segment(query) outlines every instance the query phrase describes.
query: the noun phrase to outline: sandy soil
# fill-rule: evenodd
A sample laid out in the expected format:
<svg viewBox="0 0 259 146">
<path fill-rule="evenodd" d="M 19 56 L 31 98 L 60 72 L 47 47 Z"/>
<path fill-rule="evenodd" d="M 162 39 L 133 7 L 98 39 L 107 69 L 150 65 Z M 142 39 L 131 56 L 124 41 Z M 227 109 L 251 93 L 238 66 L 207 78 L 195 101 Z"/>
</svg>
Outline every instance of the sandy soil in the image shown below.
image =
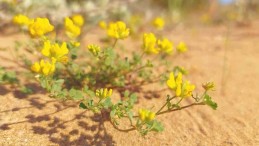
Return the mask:
<svg viewBox="0 0 259 146">
<path fill-rule="evenodd" d="M 191 73 L 186 77 L 198 86 L 207 81 L 214 81 L 217 86 L 217 90 L 212 94 L 219 106 L 216 111 L 204 106 L 199 106 L 168 114 L 159 116 L 158 119 L 164 123 L 165 131 L 161 133 L 151 133 L 143 139 L 136 131 L 126 133 L 120 132 L 115 129 L 114 130 L 108 121 L 99 122 L 101 117 L 80 109 L 76 104 L 69 102 L 59 102 L 47 97 L 40 88 L 37 93 L 29 96 L 20 93 L 11 87 L 7 86 L 0 86 L 0 145 L 7 146 L 32 146 L 59 145 L 63 146 L 78 145 L 123 145 L 127 146 L 137 145 L 141 146 L 145 145 L 152 146 L 164 145 L 183 146 L 254 146 L 259 145 L 259 114 L 257 110 L 259 103 L 258 97 L 259 97 L 258 87 L 259 77 L 259 27 L 259 23 L 255 22 L 250 27 L 239 27 L 231 26 L 227 37 L 227 28 L 223 26 L 178 28 L 164 34 L 176 42 L 183 40 L 189 45 L 189 52 L 176 58 L 171 57 L 172 63 L 184 66 Z M 0 35 L 0 47 L 12 47 L 15 40 L 27 39 L 22 35 L 14 35 L 6 36 Z M 150 107 L 154 104 L 157 109 L 163 102 L 163 97 L 158 98 L 144 99 L 144 97 L 140 97 L 140 105 Z M 6 58 L 11 55 L 0 50 L 0 66 L 7 66 L 12 65 L 6 63 Z M 86 35 L 84 39 L 86 43 L 93 39 L 97 38 L 99 34 L 95 33 Z"/>
</svg>

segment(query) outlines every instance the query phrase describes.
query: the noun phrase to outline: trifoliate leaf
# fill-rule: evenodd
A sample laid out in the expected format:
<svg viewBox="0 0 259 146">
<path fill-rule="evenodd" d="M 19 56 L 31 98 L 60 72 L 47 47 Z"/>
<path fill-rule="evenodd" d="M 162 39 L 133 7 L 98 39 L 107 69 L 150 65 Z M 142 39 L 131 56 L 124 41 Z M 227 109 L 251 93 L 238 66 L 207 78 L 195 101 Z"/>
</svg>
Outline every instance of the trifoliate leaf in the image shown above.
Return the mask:
<svg viewBox="0 0 259 146">
<path fill-rule="evenodd" d="M 204 103 L 209 106 L 213 109 L 216 110 L 217 108 L 217 103 L 213 101 L 212 101 L 211 97 L 207 94 L 205 94 L 204 99 Z"/>
<path fill-rule="evenodd" d="M 159 122 L 155 120 L 154 119 L 151 131 L 153 131 L 160 132 L 164 130 L 164 128 L 161 122 Z"/>
<path fill-rule="evenodd" d="M 70 88 L 69 95 L 70 97 L 76 100 L 81 99 L 84 97 L 82 91 L 78 90 L 72 88 L 71 90 Z"/>
<path fill-rule="evenodd" d="M 112 103 L 110 98 L 106 98 L 103 103 L 104 108 L 107 109 L 112 106 Z"/>
</svg>

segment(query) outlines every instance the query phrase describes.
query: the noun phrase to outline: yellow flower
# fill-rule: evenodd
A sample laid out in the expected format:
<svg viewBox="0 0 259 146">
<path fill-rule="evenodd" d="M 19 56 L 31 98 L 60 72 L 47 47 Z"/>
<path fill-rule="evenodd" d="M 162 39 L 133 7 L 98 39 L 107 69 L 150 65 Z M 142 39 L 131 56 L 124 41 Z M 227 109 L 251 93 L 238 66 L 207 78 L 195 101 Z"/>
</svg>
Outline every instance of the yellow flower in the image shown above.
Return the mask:
<svg viewBox="0 0 259 146">
<path fill-rule="evenodd" d="M 84 19 L 82 15 L 77 14 L 75 15 L 74 15 L 71 17 L 73 22 L 75 22 L 73 23 L 80 27 L 83 26 L 84 23 Z"/>
<path fill-rule="evenodd" d="M 73 21 L 68 17 L 67 18 L 66 16 L 65 21 L 64 23 L 67 36 L 71 38 L 75 38 L 78 37 L 81 33 L 81 28 L 79 26 L 75 25 Z"/>
<path fill-rule="evenodd" d="M 111 90 L 113 89 L 109 89 L 109 90 L 106 88 L 103 89 L 102 87 L 101 89 L 97 89 L 96 92 L 96 96 L 100 98 L 101 99 L 103 99 L 111 96 L 113 91 Z"/>
<path fill-rule="evenodd" d="M 143 36 L 143 43 L 142 48 L 145 53 L 150 54 L 158 54 L 159 52 L 159 50 L 156 45 L 157 40 L 154 34 L 152 33 L 145 33 Z"/>
<path fill-rule="evenodd" d="M 158 29 L 163 29 L 164 28 L 165 22 L 163 18 L 159 17 L 158 17 L 154 19 L 153 22 L 153 26 L 157 28 Z"/>
<path fill-rule="evenodd" d="M 125 23 L 121 21 L 116 21 L 118 22 L 114 22 L 110 23 L 108 28 L 107 31 L 108 36 L 112 38 L 119 39 L 123 39 L 129 36 L 129 28 L 127 28 Z"/>
<path fill-rule="evenodd" d="M 181 87 L 182 85 L 181 84 L 177 84 L 175 92 L 175 94 L 177 97 L 181 96 L 182 92 L 181 89 L 182 91 Z"/>
<path fill-rule="evenodd" d="M 159 41 L 157 42 L 158 46 L 162 52 L 166 53 L 167 54 L 171 54 L 173 51 L 173 43 L 169 41 L 169 40 L 165 38 L 166 39 L 161 40 L 157 40 Z"/>
<path fill-rule="evenodd" d="M 182 86 L 182 92 L 181 97 L 184 97 L 182 98 L 192 96 L 192 93 L 195 88 L 195 85 L 190 84 L 190 82 L 189 81 L 185 81 Z"/>
<path fill-rule="evenodd" d="M 168 78 L 167 83 L 168 87 L 174 91 L 175 91 L 175 95 L 178 97 L 182 97 L 183 98 L 188 97 L 192 95 L 192 91 L 195 89 L 195 85 L 190 84 L 190 82 L 189 81 L 185 81 L 184 84 L 182 78 L 182 74 L 180 71 L 175 79 L 175 77 L 173 72 L 171 72 L 170 75 L 169 80 Z"/>
<path fill-rule="evenodd" d="M 154 120 L 156 114 L 154 112 L 144 109 L 140 109 L 139 112 L 139 117 L 142 122 L 146 122 Z"/>
<path fill-rule="evenodd" d="M 55 70 L 55 65 L 52 61 L 52 63 L 50 63 L 47 61 L 41 60 L 40 62 L 36 62 L 31 66 L 31 70 L 37 73 L 42 74 L 46 76 L 53 74 Z"/>
<path fill-rule="evenodd" d="M 89 46 L 88 44 L 88 48 L 91 53 L 95 56 L 98 56 L 99 53 L 101 49 L 100 50 L 100 46 L 94 44 L 90 44 Z"/>
<path fill-rule="evenodd" d="M 185 43 L 184 42 L 180 42 L 177 47 L 178 52 L 182 53 L 187 51 L 187 47 Z"/>
<path fill-rule="evenodd" d="M 173 72 L 171 72 L 168 80 L 167 81 L 167 86 L 171 89 L 175 89 L 176 87 L 175 77 Z"/>
<path fill-rule="evenodd" d="M 35 62 L 31 67 L 31 69 L 33 72 L 40 73 L 41 69 L 41 67 L 39 63 L 40 62 Z"/>
<path fill-rule="evenodd" d="M 69 50 L 68 50 L 66 42 L 63 42 L 61 46 L 57 43 L 53 44 L 51 44 L 49 40 L 47 40 L 44 42 L 44 46 L 42 50 L 41 51 L 42 55 L 43 55 L 50 58 L 54 62 L 59 61 L 57 62 L 67 63 L 68 61 L 68 57 L 66 55 L 68 54 Z"/>
<path fill-rule="evenodd" d="M 45 34 L 54 30 L 54 26 L 50 24 L 49 20 L 46 18 L 36 18 L 36 20 L 33 20 L 31 24 L 29 26 L 29 31 L 32 37 L 39 37 L 45 35 Z"/>
<path fill-rule="evenodd" d="M 27 16 L 20 14 L 16 15 L 13 17 L 13 23 L 20 25 L 28 25 L 32 22 Z"/>
<path fill-rule="evenodd" d="M 215 90 L 215 84 L 212 82 L 208 82 L 202 85 L 202 86 L 206 91 L 213 90 L 211 91 Z"/>
<path fill-rule="evenodd" d="M 182 84 L 182 74 L 183 73 L 179 72 L 176 78 L 176 84 Z"/>
<path fill-rule="evenodd" d="M 105 21 L 100 21 L 98 24 L 100 28 L 105 29 L 107 28 L 107 25 Z"/>
<path fill-rule="evenodd" d="M 80 46 L 80 42 L 74 41 L 69 42 L 75 47 L 79 47 Z"/>
</svg>

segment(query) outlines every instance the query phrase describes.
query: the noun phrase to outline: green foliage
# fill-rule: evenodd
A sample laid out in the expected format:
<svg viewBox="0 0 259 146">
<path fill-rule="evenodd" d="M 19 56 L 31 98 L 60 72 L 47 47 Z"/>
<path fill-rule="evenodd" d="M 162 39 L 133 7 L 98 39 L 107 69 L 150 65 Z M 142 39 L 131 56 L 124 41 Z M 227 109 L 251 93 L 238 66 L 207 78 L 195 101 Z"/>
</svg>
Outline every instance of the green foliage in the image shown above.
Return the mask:
<svg viewBox="0 0 259 146">
<path fill-rule="evenodd" d="M 41 61 L 32 63 L 23 59 L 25 64 L 36 74 L 35 78 L 45 90 L 49 92 L 49 96 L 56 99 L 69 100 L 80 102 L 79 108 L 103 115 L 108 113 L 110 121 L 116 129 L 123 131 L 137 130 L 143 136 L 153 131 L 160 132 L 164 130 L 162 123 L 158 120 L 158 116 L 170 112 L 179 110 L 196 105 L 207 105 L 216 110 L 217 105 L 206 92 L 213 89 L 215 85 L 211 82 L 203 85 L 205 90 L 201 97 L 193 97 L 193 91 L 196 87 L 187 80 L 183 80 L 183 76 L 188 72 L 182 67 L 178 66 L 172 67 L 170 62 L 166 60 L 173 52 L 173 42 L 161 36 L 157 37 L 152 33 L 143 35 L 143 41 L 139 51 L 135 51 L 130 54 L 123 52 L 128 50 L 125 45 L 116 45 L 120 39 L 125 39 L 129 34 L 129 30 L 123 22 L 120 21 L 115 23 L 111 23 L 107 29 L 110 43 L 104 47 L 93 44 L 88 45 L 88 53 L 83 49 L 79 49 L 79 42 L 72 41 L 64 42 L 57 39 L 53 40 L 46 38 L 32 45 L 44 49 L 40 50 L 42 56 L 37 59 Z M 158 92 L 168 90 L 172 93 L 162 100 L 164 104 L 155 112 L 154 106 L 150 106 L 148 109 L 144 108 L 139 109 L 138 115 L 135 111 L 135 105 L 138 101 L 141 103 L 142 98 L 138 98 L 137 93 L 143 91 L 144 95 L 149 93 L 151 97 L 157 96 Z M 18 81 L 14 72 L 6 72 L 0 67 L 0 82 L 4 82 L 13 83 Z M 161 90 L 153 91 L 147 90 L 142 86 L 156 84 L 160 82 Z M 130 123 L 130 129 L 122 129 L 118 128 L 125 117 Z M 184 42 L 180 42 L 176 48 L 182 48 L 182 51 L 177 50 L 178 55 L 183 53 L 188 50 Z M 189 97 L 195 98 L 194 102 L 186 106 L 182 105 L 182 101 Z M 20 90 L 25 93 L 30 93 L 33 91 L 24 86 Z M 120 99 L 115 100 L 113 92 L 120 94 Z M 17 48 L 21 47 L 21 44 L 17 43 Z M 33 49 L 29 53 L 35 54 Z"/>
<path fill-rule="evenodd" d="M 6 71 L 4 68 L 0 67 L 0 84 L 3 83 L 1 84 L 6 83 L 8 83 L 13 84 L 18 82 L 18 80 L 16 76 L 16 73 L 12 71 Z"/>
<path fill-rule="evenodd" d="M 213 101 L 212 101 L 211 97 L 207 94 L 205 94 L 204 99 L 204 103 L 209 106 L 213 109 L 216 110 L 217 108 L 217 103 Z"/>
</svg>

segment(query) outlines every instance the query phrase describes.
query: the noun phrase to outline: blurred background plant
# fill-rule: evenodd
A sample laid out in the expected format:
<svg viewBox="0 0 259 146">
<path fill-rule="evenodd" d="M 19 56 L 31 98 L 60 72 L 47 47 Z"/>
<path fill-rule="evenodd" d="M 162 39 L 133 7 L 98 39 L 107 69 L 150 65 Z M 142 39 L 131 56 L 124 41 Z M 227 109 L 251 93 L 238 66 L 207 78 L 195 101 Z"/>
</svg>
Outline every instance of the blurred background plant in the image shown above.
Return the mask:
<svg viewBox="0 0 259 146">
<path fill-rule="evenodd" d="M 246 22 L 253 18 L 258 16 L 259 10 L 259 0 L 140 0 L 142 1 L 134 0 L 93 0 L 18 0 L 0 0 L 0 27 L 6 26 L 10 24 L 13 15 L 20 13 L 31 17 L 40 16 L 49 17 L 52 23 L 57 23 L 64 19 L 64 17 L 71 15 L 75 13 L 79 13 L 83 15 L 88 25 L 95 24 L 102 20 L 122 20 L 130 23 L 131 22 L 139 23 L 140 19 L 143 23 L 151 21 L 154 17 L 161 16 L 168 18 L 167 20 L 174 23 L 187 22 L 197 22 L 197 16 L 201 18 L 199 22 L 209 24 L 224 22 L 225 20 L 229 20 L 237 22 Z"/>
</svg>

